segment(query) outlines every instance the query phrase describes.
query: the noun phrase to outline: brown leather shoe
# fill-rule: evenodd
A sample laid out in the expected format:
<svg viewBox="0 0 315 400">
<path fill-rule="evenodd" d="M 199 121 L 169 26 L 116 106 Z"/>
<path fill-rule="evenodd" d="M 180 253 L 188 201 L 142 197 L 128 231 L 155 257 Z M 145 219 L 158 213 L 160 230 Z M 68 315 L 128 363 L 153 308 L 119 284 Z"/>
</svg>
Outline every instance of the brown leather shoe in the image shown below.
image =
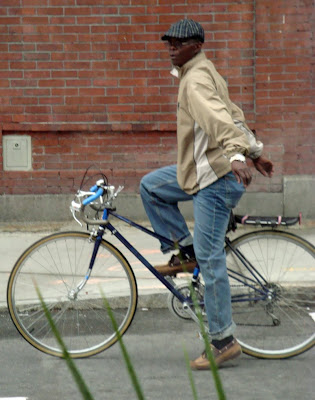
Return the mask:
<svg viewBox="0 0 315 400">
<path fill-rule="evenodd" d="M 164 276 L 168 275 L 169 276 L 175 276 L 176 278 L 177 273 L 186 272 L 192 273 L 197 264 L 195 258 L 187 258 L 179 253 L 180 254 L 174 255 L 176 254 L 173 255 L 168 263 L 163 265 L 159 265 L 155 266 L 155 269 Z"/>
<path fill-rule="evenodd" d="M 235 338 L 233 341 L 226 346 L 220 350 L 212 345 L 211 346 L 215 361 L 218 367 L 222 364 L 229 361 L 233 360 L 240 356 L 242 352 L 241 347 Z M 196 370 L 207 370 L 211 369 L 210 362 L 207 358 L 205 350 L 200 357 L 195 360 L 190 362 L 191 369 Z"/>
</svg>

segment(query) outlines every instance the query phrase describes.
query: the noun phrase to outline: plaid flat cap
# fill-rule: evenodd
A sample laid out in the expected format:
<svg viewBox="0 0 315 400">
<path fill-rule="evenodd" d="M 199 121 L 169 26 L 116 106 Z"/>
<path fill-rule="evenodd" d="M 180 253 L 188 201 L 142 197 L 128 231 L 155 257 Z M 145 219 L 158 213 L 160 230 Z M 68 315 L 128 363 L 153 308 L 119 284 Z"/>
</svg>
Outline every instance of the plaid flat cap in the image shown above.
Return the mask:
<svg viewBox="0 0 315 400">
<path fill-rule="evenodd" d="M 171 38 L 185 39 L 196 38 L 203 42 L 204 42 L 204 31 L 201 25 L 197 22 L 193 20 L 189 19 L 183 19 L 173 24 L 166 33 L 162 36 L 161 40 L 167 40 Z"/>
</svg>

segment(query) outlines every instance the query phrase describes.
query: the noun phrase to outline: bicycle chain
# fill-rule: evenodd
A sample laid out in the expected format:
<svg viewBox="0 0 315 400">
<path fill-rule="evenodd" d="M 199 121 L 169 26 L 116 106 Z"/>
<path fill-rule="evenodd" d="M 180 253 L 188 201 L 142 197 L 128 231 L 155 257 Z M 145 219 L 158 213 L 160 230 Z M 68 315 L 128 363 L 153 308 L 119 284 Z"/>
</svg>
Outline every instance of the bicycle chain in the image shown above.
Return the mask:
<svg viewBox="0 0 315 400">
<path fill-rule="evenodd" d="M 255 327 L 266 327 L 275 326 L 272 324 L 245 324 L 237 323 L 237 326 Z M 230 285 L 231 289 L 232 287 L 237 288 L 244 288 L 247 286 L 243 285 L 239 285 L 235 284 L 234 285 Z"/>
<path fill-rule="evenodd" d="M 243 324 L 237 323 L 237 326 L 255 327 L 266 327 L 275 326 L 272 324 Z M 234 284 L 229 286 L 232 288 L 246 288 L 246 285 L 236 284 Z"/>
</svg>

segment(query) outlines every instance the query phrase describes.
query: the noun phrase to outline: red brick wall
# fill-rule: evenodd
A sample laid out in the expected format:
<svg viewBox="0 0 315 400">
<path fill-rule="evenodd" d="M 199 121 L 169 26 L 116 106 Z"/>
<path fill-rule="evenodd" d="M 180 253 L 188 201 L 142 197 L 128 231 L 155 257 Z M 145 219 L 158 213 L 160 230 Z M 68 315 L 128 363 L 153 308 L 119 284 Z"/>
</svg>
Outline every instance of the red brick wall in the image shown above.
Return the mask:
<svg viewBox="0 0 315 400">
<path fill-rule="evenodd" d="M 263 133 L 263 140 L 269 152 L 275 163 L 277 176 L 287 175 L 314 174 L 314 132 L 315 128 L 314 117 L 314 77 L 312 69 L 314 65 L 314 0 L 285 0 L 279 1 L 261 0 L 256 2 L 256 48 L 255 87 L 256 101 L 255 124 L 258 131 Z M 258 181 L 264 180 L 259 177 Z"/>
<path fill-rule="evenodd" d="M 133 192 L 138 190 L 139 182 L 144 173 L 163 165 L 173 163 L 175 155 L 174 134 L 170 133 L 157 134 L 153 133 L 124 133 L 106 134 L 95 132 L 84 133 L 83 132 L 38 132 L 32 133 L 33 159 L 33 171 L 4 171 L 2 175 L 2 182 L 3 192 L 7 194 L 31 194 L 35 193 L 46 194 L 58 194 L 75 193 L 79 187 L 83 176 L 86 169 L 93 165 L 92 172 L 100 169 L 115 186 L 122 185 L 126 186 L 124 191 Z"/>
<path fill-rule="evenodd" d="M 187 16 L 200 21 L 206 30 L 205 51 L 228 82 L 232 99 L 243 108 L 249 123 L 265 144 L 266 152 L 276 164 L 276 175 L 271 181 L 257 176 L 250 190 L 278 192 L 282 190 L 282 176 L 290 174 L 312 174 L 312 134 L 314 130 L 312 95 L 314 91 L 311 66 L 312 54 L 312 13 L 315 3 L 311 0 L 211 0 L 190 1 L 180 0 L 25 0 L 0 0 L 0 122 L 3 135 L 16 133 L 32 135 L 33 172 L 8 172 L 0 170 L 0 193 L 67 193 L 75 190 L 85 168 L 95 162 L 117 184 L 125 184 L 127 191 L 137 191 L 140 178 L 145 172 L 176 160 L 175 118 L 177 83 L 169 74 L 170 64 L 160 36 L 174 21 Z"/>
</svg>

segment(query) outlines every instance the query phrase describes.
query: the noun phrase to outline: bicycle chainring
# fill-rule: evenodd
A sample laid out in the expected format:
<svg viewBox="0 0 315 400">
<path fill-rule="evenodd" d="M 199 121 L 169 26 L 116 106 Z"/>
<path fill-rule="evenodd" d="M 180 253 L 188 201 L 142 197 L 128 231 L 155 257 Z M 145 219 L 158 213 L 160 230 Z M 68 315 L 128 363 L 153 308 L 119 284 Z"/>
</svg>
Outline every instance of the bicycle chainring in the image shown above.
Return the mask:
<svg viewBox="0 0 315 400">
<path fill-rule="evenodd" d="M 188 320 L 192 319 L 190 315 L 184 308 L 181 302 L 176 296 L 169 292 L 168 299 L 168 307 L 171 312 L 176 316 L 182 319 Z M 185 282 L 180 284 L 175 287 L 184 297 L 190 297 L 190 284 Z M 204 295 L 204 288 L 203 284 L 199 282 L 194 288 L 197 299 L 197 301 L 203 301 Z M 206 322 L 207 318 L 204 310 L 201 311 L 204 316 L 204 319 Z"/>
</svg>

